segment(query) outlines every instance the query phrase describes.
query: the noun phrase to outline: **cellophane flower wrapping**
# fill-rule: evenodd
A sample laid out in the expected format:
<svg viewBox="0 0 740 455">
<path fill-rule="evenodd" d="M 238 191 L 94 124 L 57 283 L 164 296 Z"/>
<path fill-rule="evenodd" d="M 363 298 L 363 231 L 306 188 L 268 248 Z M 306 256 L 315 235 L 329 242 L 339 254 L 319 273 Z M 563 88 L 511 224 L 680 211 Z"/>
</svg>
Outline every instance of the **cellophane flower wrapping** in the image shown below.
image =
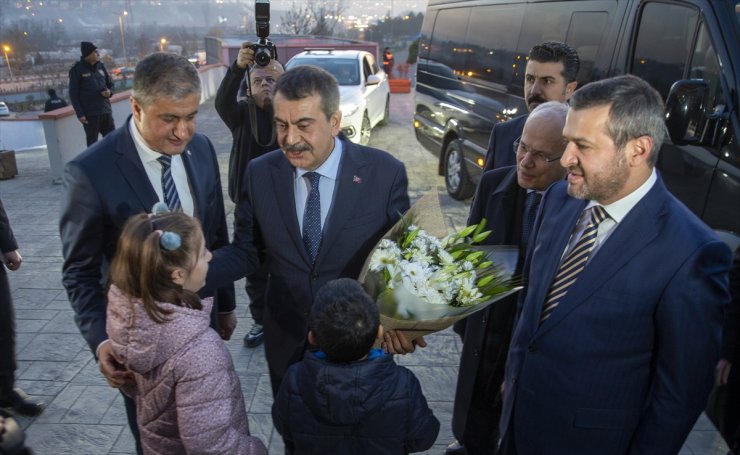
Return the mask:
<svg viewBox="0 0 740 455">
<path fill-rule="evenodd" d="M 490 232 L 485 230 L 485 222 L 449 235 L 436 193 L 428 193 L 419 199 L 409 210 L 381 239 L 367 258 L 359 278 L 366 290 L 375 300 L 379 308 L 383 327 L 387 330 L 401 330 L 409 340 L 445 329 L 458 321 L 519 290 L 513 273 L 518 257 L 518 248 L 514 246 L 483 246 L 475 244 L 485 239 Z"/>
</svg>

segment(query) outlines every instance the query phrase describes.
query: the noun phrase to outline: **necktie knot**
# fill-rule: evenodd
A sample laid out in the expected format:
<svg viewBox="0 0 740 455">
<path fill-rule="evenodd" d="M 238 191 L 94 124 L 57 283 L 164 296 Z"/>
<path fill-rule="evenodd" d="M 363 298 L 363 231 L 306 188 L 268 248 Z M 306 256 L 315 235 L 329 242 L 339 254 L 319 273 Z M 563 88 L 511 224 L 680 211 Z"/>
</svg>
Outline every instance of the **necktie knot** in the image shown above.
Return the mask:
<svg viewBox="0 0 740 455">
<path fill-rule="evenodd" d="M 590 224 L 597 226 L 602 222 L 609 217 L 608 213 L 605 210 L 601 205 L 594 205 L 590 210 Z"/>
<path fill-rule="evenodd" d="M 315 172 L 308 172 L 304 174 L 304 177 L 308 179 L 311 186 L 311 190 L 317 189 L 319 185 L 320 179 L 320 174 L 319 174 Z"/>
<path fill-rule="evenodd" d="M 171 170 L 171 164 L 172 156 L 163 154 L 156 159 L 162 165 L 162 170 L 161 181 L 164 201 L 172 212 L 181 210 L 181 204 L 174 179 Z"/>
<path fill-rule="evenodd" d="M 171 166 L 171 156 L 167 155 L 163 155 L 159 157 L 158 156 L 157 160 L 162 166 L 165 170 Z"/>
</svg>

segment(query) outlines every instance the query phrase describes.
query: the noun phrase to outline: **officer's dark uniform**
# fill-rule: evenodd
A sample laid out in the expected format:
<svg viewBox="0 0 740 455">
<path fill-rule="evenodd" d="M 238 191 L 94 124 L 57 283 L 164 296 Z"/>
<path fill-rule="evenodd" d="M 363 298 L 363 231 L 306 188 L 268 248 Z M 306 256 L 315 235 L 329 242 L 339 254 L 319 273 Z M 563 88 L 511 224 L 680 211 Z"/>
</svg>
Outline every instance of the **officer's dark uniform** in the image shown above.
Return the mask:
<svg viewBox="0 0 740 455">
<path fill-rule="evenodd" d="M 69 70 L 69 96 L 78 118 L 85 117 L 88 123 L 83 125 L 86 135 L 87 145 L 89 146 L 97 141 L 99 133 L 104 136 L 115 129 L 110 100 L 101 94 L 106 89 L 113 91 L 114 85 L 103 64 L 99 61 L 93 65 L 86 62 L 84 56 Z"/>
</svg>

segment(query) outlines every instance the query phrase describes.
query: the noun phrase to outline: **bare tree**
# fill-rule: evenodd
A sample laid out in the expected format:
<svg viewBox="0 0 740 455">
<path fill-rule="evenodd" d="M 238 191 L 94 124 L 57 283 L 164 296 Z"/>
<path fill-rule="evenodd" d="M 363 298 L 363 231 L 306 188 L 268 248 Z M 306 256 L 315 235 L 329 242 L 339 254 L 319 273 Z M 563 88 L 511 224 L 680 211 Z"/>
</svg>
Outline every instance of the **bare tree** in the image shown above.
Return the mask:
<svg viewBox="0 0 740 455">
<path fill-rule="evenodd" d="M 282 25 L 281 30 L 298 35 L 303 35 L 307 34 L 312 30 L 314 21 L 313 14 L 307 2 L 298 2 L 294 0 L 289 11 L 282 16 Z"/>
<path fill-rule="evenodd" d="M 337 25 L 340 21 L 340 18 L 346 10 L 345 0 L 335 0 L 331 2 L 321 2 L 321 6 L 313 2 L 309 3 L 312 15 L 314 19 L 314 26 L 310 33 L 312 35 L 333 36 Z"/>
</svg>

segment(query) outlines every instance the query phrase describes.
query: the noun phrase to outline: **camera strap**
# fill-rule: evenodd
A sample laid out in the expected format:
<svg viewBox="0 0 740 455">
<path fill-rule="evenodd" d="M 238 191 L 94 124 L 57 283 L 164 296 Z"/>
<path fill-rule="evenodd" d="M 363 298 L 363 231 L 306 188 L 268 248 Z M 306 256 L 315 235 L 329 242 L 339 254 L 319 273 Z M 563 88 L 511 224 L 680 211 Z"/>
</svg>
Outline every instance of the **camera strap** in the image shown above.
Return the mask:
<svg viewBox="0 0 740 455">
<path fill-rule="evenodd" d="M 260 147 L 266 147 L 271 145 L 275 143 L 276 135 L 274 126 L 271 127 L 271 135 L 269 140 L 265 143 L 260 142 L 259 136 L 257 119 L 256 112 L 256 106 L 254 100 L 251 96 L 248 96 L 246 100 L 248 108 L 250 125 L 252 134 L 255 141 Z"/>
</svg>

